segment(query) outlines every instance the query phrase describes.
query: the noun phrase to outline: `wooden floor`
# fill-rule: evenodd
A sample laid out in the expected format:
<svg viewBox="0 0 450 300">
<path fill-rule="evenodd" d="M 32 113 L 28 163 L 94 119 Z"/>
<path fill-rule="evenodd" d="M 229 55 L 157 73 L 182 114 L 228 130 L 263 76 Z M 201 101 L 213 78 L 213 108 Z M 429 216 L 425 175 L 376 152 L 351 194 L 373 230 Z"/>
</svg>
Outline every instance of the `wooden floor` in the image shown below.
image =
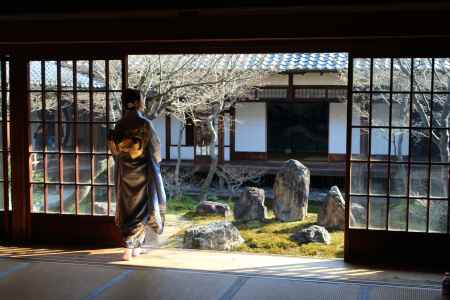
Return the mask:
<svg viewBox="0 0 450 300">
<path fill-rule="evenodd" d="M 129 299 L 196 299 L 200 300 L 263 299 L 287 300 L 340 299 L 346 300 L 405 299 L 443 299 L 440 295 L 440 274 L 372 269 L 349 265 L 339 259 L 331 260 L 308 258 L 209 251 L 162 249 L 147 249 L 147 253 L 131 262 L 124 262 L 120 260 L 122 249 L 70 249 L 54 247 L 22 247 L 0 246 L 0 299 Z"/>
<path fill-rule="evenodd" d="M 302 161 L 303 164 L 309 168 L 312 176 L 339 177 L 345 177 L 345 162 L 312 161 Z M 224 166 L 225 165 L 240 167 L 255 167 L 267 170 L 267 174 L 276 174 L 284 163 L 283 161 L 275 160 L 258 161 L 256 160 L 240 160 L 238 161 L 223 162 Z M 166 161 L 161 162 L 161 166 L 176 166 L 176 161 L 172 160 Z M 196 163 L 193 161 L 182 161 L 182 166 L 193 167 Z M 200 169 L 205 166 L 199 165 Z"/>
</svg>

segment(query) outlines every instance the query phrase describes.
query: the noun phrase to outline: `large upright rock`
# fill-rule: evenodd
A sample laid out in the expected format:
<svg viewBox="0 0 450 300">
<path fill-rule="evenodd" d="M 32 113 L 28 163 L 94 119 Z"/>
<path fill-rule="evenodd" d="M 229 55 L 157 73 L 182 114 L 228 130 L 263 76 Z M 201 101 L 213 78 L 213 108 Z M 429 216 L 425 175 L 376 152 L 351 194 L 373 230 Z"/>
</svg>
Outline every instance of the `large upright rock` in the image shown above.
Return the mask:
<svg viewBox="0 0 450 300">
<path fill-rule="evenodd" d="M 247 187 L 241 194 L 239 199 L 236 203 L 234 207 L 234 216 L 236 220 L 243 221 L 248 221 L 255 220 L 264 221 L 267 217 L 267 210 L 264 204 L 265 198 L 265 194 L 264 190 L 259 188 L 253 187 Z"/>
<path fill-rule="evenodd" d="M 297 160 L 289 159 L 276 175 L 275 181 L 273 189 L 274 194 L 273 207 L 276 218 L 282 221 L 292 221 L 303 220 L 307 214 L 309 192 L 310 178 L 310 173 L 309 169 Z"/>
<path fill-rule="evenodd" d="M 230 250 L 234 247 L 238 246 L 244 242 L 244 240 L 241 236 L 239 231 L 232 223 L 225 221 L 220 221 L 218 222 L 214 222 L 204 225 L 200 225 L 194 226 L 186 230 L 183 243 L 184 248 L 197 249 L 222 250 Z"/>
<path fill-rule="evenodd" d="M 345 202 L 339 189 L 337 186 L 333 186 L 328 193 L 325 198 L 325 200 L 318 215 L 318 224 L 328 229 L 339 229 L 343 230 L 345 226 Z"/>
</svg>

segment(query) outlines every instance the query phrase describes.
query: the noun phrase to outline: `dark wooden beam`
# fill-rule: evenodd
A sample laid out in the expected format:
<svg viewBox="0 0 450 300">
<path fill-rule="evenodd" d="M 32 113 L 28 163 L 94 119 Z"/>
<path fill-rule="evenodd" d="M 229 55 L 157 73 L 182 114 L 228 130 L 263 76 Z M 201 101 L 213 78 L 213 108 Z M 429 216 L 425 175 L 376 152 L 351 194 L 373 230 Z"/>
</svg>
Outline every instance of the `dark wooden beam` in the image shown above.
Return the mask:
<svg viewBox="0 0 450 300">
<path fill-rule="evenodd" d="M 165 118 L 165 157 L 166 160 L 170 160 L 170 154 L 171 136 L 171 119 L 169 115 L 166 115 Z"/>
<path fill-rule="evenodd" d="M 187 14 L 164 10 L 164 14 L 151 16 L 152 12 L 131 13 L 125 10 L 118 16 L 105 15 L 108 11 L 76 14 L 76 18 L 54 13 L 58 18 L 36 19 L 0 19 L 0 27 L 9 29 L 1 33 L 0 40 L 4 52 L 24 52 L 34 56 L 70 54 L 77 55 L 103 55 L 123 52 L 136 53 L 224 52 L 285 51 L 365 51 L 378 52 L 386 49 L 390 56 L 395 52 L 405 55 L 409 53 L 428 52 L 447 54 L 444 41 L 448 42 L 450 38 L 450 28 L 447 24 L 447 17 L 450 13 L 449 4 L 422 2 L 414 4 L 363 6 L 352 3 L 343 6 L 335 4 L 325 8 L 324 6 L 274 7 L 269 8 L 200 10 L 198 14 Z M 236 21 L 229 23 L 230 18 Z"/>
<path fill-rule="evenodd" d="M 13 56 L 11 59 L 11 92 L 10 96 L 11 120 L 11 126 L 12 186 L 12 210 L 12 237 L 14 241 L 19 242 L 26 241 L 30 236 L 30 213 L 31 208 L 30 197 L 30 185 L 28 184 L 29 172 L 29 160 L 28 125 L 27 127 L 29 98 L 28 92 L 28 60 L 24 57 Z"/>
<path fill-rule="evenodd" d="M 288 75 L 288 89 L 287 93 L 288 97 L 288 100 L 291 101 L 295 98 L 294 78 L 294 74 L 290 73 Z"/>
</svg>

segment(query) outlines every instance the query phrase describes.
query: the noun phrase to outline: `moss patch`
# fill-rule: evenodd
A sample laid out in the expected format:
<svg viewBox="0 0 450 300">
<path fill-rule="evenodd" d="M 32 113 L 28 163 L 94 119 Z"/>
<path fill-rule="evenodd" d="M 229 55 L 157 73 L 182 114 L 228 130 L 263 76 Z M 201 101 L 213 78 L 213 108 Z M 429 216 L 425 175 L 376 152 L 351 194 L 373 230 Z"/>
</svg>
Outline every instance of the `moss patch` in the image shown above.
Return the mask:
<svg viewBox="0 0 450 300">
<path fill-rule="evenodd" d="M 343 244 L 344 238 L 343 231 L 330 232 L 332 244 L 328 245 L 317 243 L 312 243 L 300 245 L 289 239 L 293 233 L 306 227 L 315 224 L 318 215 L 314 213 L 309 213 L 307 217 L 304 221 L 292 222 L 281 222 L 271 219 L 264 223 L 254 221 L 244 224 L 236 224 L 240 231 L 242 236 L 245 240 L 245 243 L 235 250 L 240 251 L 251 252 L 303 256 L 311 256 L 329 258 L 343 257 Z"/>
<path fill-rule="evenodd" d="M 317 219 L 317 215 L 321 206 L 320 202 L 309 201 L 308 216 L 304 221 L 290 222 L 282 222 L 275 220 L 273 212 L 269 210 L 269 218 L 266 222 L 253 221 L 245 223 L 235 222 L 232 216 L 226 220 L 233 222 L 240 231 L 241 235 L 245 240 L 244 244 L 234 250 L 237 251 L 301 256 L 310 256 L 326 258 L 339 258 L 343 257 L 344 247 L 344 235 L 343 231 L 338 231 L 330 232 L 331 238 L 331 244 L 327 245 L 318 243 L 312 243 L 300 245 L 289 239 L 294 232 L 316 223 Z M 171 199 L 168 203 L 168 213 L 180 215 L 184 218 L 189 220 L 194 224 L 206 224 L 214 221 L 225 220 L 220 216 L 209 216 L 199 215 L 195 213 L 195 208 L 198 202 L 195 198 L 187 197 L 181 200 Z M 174 247 L 181 247 L 180 243 L 174 243 L 183 239 L 184 229 L 173 236 L 171 246 Z M 234 201 L 228 199 L 219 198 L 210 200 L 228 204 L 232 208 L 234 205 Z"/>
</svg>

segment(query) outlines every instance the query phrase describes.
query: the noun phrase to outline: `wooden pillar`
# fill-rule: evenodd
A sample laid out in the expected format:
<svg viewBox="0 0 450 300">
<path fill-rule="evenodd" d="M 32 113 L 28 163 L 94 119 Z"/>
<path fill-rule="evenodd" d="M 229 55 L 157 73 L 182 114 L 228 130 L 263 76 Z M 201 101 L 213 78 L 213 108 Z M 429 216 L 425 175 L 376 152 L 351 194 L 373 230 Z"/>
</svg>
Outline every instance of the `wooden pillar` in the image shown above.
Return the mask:
<svg viewBox="0 0 450 300">
<path fill-rule="evenodd" d="M 165 120 L 165 140 L 166 150 L 165 148 L 166 154 L 166 160 L 170 160 L 170 154 L 171 136 L 171 119 L 169 115 L 166 115 Z"/>
<path fill-rule="evenodd" d="M 235 126 L 236 110 L 235 106 L 234 106 L 230 108 L 230 122 L 229 126 L 230 134 L 230 160 L 234 160 L 235 156 Z"/>
<path fill-rule="evenodd" d="M 350 53 L 348 64 L 348 91 L 347 102 L 346 139 L 346 154 L 345 177 L 345 218 L 344 241 L 344 257 L 345 261 L 350 261 L 352 257 L 350 246 L 349 232 L 350 220 L 350 207 L 351 173 L 351 166 L 352 144 L 352 100 L 353 78 L 353 58 Z"/>
<path fill-rule="evenodd" d="M 121 65 L 122 71 L 122 90 L 126 90 L 124 89 L 128 88 L 128 55 L 124 55 L 122 58 L 122 67 Z"/>
<path fill-rule="evenodd" d="M 288 100 L 290 101 L 294 100 L 295 96 L 294 82 L 293 79 L 294 74 L 290 73 L 288 75 Z"/>
<path fill-rule="evenodd" d="M 4 206 L 4 211 L 0 215 L 3 220 L 0 229 L 0 238 L 8 240 L 11 238 L 10 233 L 11 221 L 9 203 L 9 190 L 8 186 L 10 181 L 8 169 L 9 169 L 9 162 L 7 157 L 4 156 L 8 154 L 9 136 L 9 124 L 7 121 L 7 88 L 6 83 L 9 75 L 7 74 L 8 70 L 6 66 L 7 60 L 2 56 L 1 65 L 1 76 L 0 80 L 1 86 L 1 102 L 2 128 L 0 129 L 2 132 L 3 168 L 0 172 L 2 172 L 4 180 L 3 185 L 3 192 L 2 199 Z"/>
<path fill-rule="evenodd" d="M 12 237 L 15 242 L 23 242 L 29 239 L 31 235 L 30 216 L 31 207 L 30 198 L 29 171 L 29 144 L 28 140 L 29 134 L 28 130 L 29 102 L 28 85 L 29 79 L 28 62 L 26 58 L 14 56 L 11 60 L 11 82 L 10 103 L 11 125 L 11 132 L 12 194 Z"/>
</svg>

